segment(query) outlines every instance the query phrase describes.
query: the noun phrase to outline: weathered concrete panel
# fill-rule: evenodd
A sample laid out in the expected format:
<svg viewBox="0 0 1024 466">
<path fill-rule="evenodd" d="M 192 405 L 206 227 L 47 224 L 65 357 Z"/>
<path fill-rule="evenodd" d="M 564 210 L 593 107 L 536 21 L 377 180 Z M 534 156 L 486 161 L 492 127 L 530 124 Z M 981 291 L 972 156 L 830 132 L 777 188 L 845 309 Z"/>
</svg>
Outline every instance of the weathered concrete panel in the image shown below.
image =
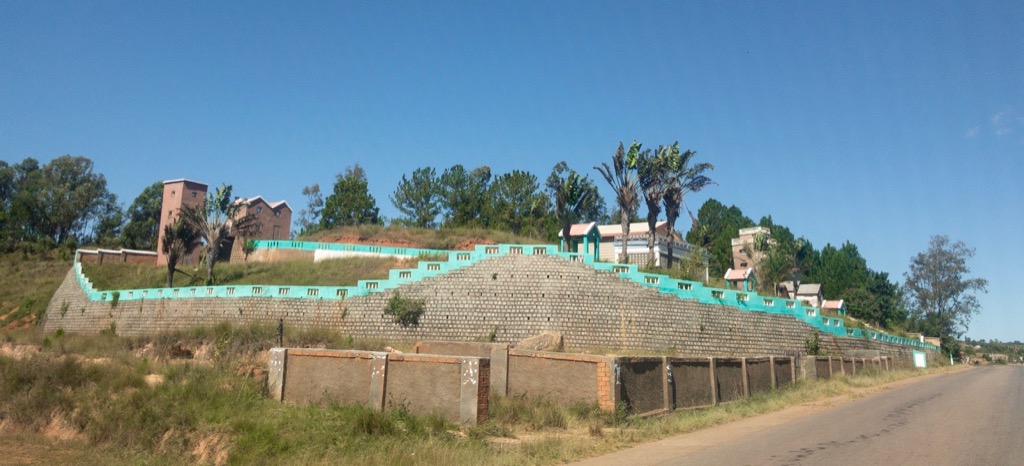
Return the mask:
<svg viewBox="0 0 1024 466">
<path fill-rule="evenodd" d="M 777 388 L 781 389 L 792 384 L 794 382 L 793 378 L 794 368 L 794 362 L 793 358 L 777 357 L 774 360 Z"/>
<path fill-rule="evenodd" d="M 816 374 L 817 378 L 822 380 L 826 380 L 832 377 L 832 365 L 831 358 L 827 357 L 819 357 L 814 358 Z"/>
<path fill-rule="evenodd" d="M 388 362 L 387 387 L 385 408 L 395 408 L 402 406 L 413 412 L 422 413 L 438 413 L 449 419 L 460 419 L 460 412 L 462 377 L 462 360 L 456 357 L 440 358 L 425 358 L 409 355 L 391 355 Z"/>
<path fill-rule="evenodd" d="M 747 358 L 747 368 L 750 394 L 753 395 L 757 393 L 768 392 L 772 390 L 772 368 L 770 358 Z"/>
<path fill-rule="evenodd" d="M 710 358 L 670 358 L 673 378 L 673 400 L 677 409 L 699 407 L 712 405 L 714 401 L 710 376 Z"/>
<path fill-rule="evenodd" d="M 663 357 L 624 357 L 617 360 L 620 368 L 621 396 L 622 401 L 626 403 L 630 412 L 638 414 L 665 409 L 664 376 Z"/>
<path fill-rule="evenodd" d="M 370 400 L 370 385 L 372 362 L 373 357 L 371 353 L 355 354 L 351 352 L 328 350 L 300 350 L 292 349 L 287 351 L 283 397 L 283 401 L 302 404 L 333 400 L 343 404 L 368 404 Z"/>
<path fill-rule="evenodd" d="M 522 352 L 510 351 L 508 363 L 508 391 L 510 395 L 525 395 L 531 397 L 543 397 L 559 403 L 570 404 L 595 404 L 599 403 L 598 392 L 598 381 L 599 363 L 604 358 L 572 355 L 560 355 L 556 353 Z"/>
<path fill-rule="evenodd" d="M 734 401 L 744 398 L 743 363 L 740 358 L 714 358 L 716 377 L 716 381 L 717 399 L 719 403 Z"/>
</svg>

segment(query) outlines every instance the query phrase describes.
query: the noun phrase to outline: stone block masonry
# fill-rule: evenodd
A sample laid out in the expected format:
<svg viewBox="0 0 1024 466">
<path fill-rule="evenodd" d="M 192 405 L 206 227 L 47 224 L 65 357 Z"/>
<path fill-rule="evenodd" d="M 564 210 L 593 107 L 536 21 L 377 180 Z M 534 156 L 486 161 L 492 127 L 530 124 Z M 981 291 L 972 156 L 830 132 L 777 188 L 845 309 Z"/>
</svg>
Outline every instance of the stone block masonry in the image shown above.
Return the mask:
<svg viewBox="0 0 1024 466">
<path fill-rule="evenodd" d="M 113 328 L 120 335 L 147 335 L 227 322 L 238 324 L 259 323 L 274 325 L 282 318 L 286 326 L 304 328 L 327 327 L 352 337 L 383 339 L 390 341 L 451 340 L 469 341 L 492 337 L 499 343 L 512 343 L 547 330 L 561 332 L 569 350 L 608 349 L 674 354 L 680 356 L 726 356 L 743 357 L 804 354 L 806 338 L 817 329 L 789 315 L 746 311 L 733 307 L 682 299 L 554 255 L 508 255 L 487 259 L 436 277 L 404 284 L 394 290 L 345 299 L 248 297 L 244 298 L 186 298 L 127 300 L 117 303 L 88 300 L 71 271 L 51 301 L 41 326 L 46 331 L 97 332 Z M 911 348 L 872 340 L 822 335 L 821 347 L 831 355 L 842 356 L 847 349 L 874 350 L 891 357 L 911 359 Z M 403 327 L 382 311 L 396 291 L 403 298 L 421 300 L 426 304 L 418 325 Z"/>
</svg>

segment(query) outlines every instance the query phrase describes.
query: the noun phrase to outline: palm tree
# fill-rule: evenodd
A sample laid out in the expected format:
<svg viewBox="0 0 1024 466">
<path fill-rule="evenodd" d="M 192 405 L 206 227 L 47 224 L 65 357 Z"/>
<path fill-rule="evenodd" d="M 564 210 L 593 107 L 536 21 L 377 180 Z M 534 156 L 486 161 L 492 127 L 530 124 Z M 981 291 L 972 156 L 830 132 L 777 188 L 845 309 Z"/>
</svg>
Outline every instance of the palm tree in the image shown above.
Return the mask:
<svg viewBox="0 0 1024 466">
<path fill-rule="evenodd" d="M 570 234 L 571 226 L 580 215 L 581 207 L 587 204 L 592 193 L 588 187 L 589 181 L 586 177 L 582 177 L 573 170 L 569 169 L 565 177 L 563 178 L 553 173 L 547 183 L 553 197 L 555 205 L 555 213 L 561 227 L 565 252 L 571 252 L 571 239 Z"/>
<path fill-rule="evenodd" d="M 628 241 L 630 220 L 636 213 L 639 207 L 639 198 L 637 181 L 632 172 L 636 165 L 636 161 L 642 145 L 633 141 L 627 154 L 621 142 L 612 160 L 613 164 L 610 168 L 606 162 L 594 168 L 599 171 L 613 189 L 620 214 L 620 218 L 622 234 L 622 250 L 620 256 L 620 262 L 624 263 L 628 262 Z"/>
<path fill-rule="evenodd" d="M 255 223 L 255 216 L 251 214 L 235 219 L 243 204 L 231 200 L 231 186 L 222 184 L 214 193 L 210 194 L 202 204 L 195 206 L 184 206 L 181 211 L 182 219 L 194 229 L 203 240 L 203 245 L 207 272 L 206 285 L 212 285 L 214 281 L 213 268 L 222 247 L 228 239 L 232 228 L 238 231 L 250 228 Z"/>
<path fill-rule="evenodd" d="M 177 263 L 183 258 L 190 254 L 199 244 L 199 237 L 196 231 L 179 217 L 172 223 L 165 226 L 162 241 L 162 248 L 166 255 L 168 271 L 167 276 L 167 288 L 173 287 L 173 279 Z"/>
<path fill-rule="evenodd" d="M 685 195 L 692 192 L 698 192 L 710 185 L 716 183 L 703 173 L 715 169 L 711 163 L 700 163 L 690 166 L 696 152 L 689 149 L 679 155 L 677 142 L 674 146 L 676 155 L 670 160 L 670 171 L 668 187 L 665 193 L 663 201 L 668 225 L 669 245 L 668 268 L 672 267 L 674 239 L 674 224 L 680 213 L 680 208 L 684 203 Z M 694 225 L 698 223 L 691 213 L 690 215 Z"/>
<path fill-rule="evenodd" d="M 638 176 L 638 183 L 647 207 L 648 239 L 648 246 L 649 252 L 648 265 L 652 266 L 656 260 L 655 245 L 656 233 L 655 229 L 662 202 L 669 184 L 669 170 L 674 157 L 678 157 L 678 141 L 672 146 L 659 146 L 653 155 L 648 149 L 640 154 L 637 158 L 636 164 Z"/>
</svg>

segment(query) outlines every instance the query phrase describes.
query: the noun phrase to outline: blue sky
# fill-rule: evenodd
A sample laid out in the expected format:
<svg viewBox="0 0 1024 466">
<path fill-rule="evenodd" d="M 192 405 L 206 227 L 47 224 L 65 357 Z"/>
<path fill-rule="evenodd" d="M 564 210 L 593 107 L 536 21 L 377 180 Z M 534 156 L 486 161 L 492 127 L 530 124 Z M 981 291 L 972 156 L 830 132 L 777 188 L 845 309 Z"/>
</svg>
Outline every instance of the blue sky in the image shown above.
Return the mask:
<svg viewBox="0 0 1024 466">
<path fill-rule="evenodd" d="M 871 267 L 901 279 L 913 255 L 926 248 L 930 234 L 946 234 L 978 249 L 972 269 L 991 283 L 968 333 L 973 338 L 1024 340 L 1024 322 L 1020 302 L 1024 273 L 1014 257 L 1021 255 L 1024 206 L 1021 157 L 1024 152 L 1024 2 L 574 2 L 78 2 L 0 1 L 0 160 L 15 162 L 30 156 L 45 161 L 64 154 L 89 156 L 125 205 L 153 181 L 185 177 L 213 184 L 232 183 L 238 195 L 286 199 L 299 211 L 303 186 L 318 183 L 329 192 L 335 174 L 358 162 L 366 169 L 372 193 L 386 216 L 398 215 L 388 198 L 401 176 L 420 166 L 489 165 L 496 174 L 522 168 L 544 178 L 558 160 L 599 179 L 592 167 L 610 159 L 618 142 L 636 140 L 651 146 L 678 141 L 717 167 L 712 176 L 720 184 L 686 200 L 695 211 L 709 196 L 737 206 L 755 220 L 767 214 L 820 247 L 849 240 L 857 244 Z"/>
</svg>

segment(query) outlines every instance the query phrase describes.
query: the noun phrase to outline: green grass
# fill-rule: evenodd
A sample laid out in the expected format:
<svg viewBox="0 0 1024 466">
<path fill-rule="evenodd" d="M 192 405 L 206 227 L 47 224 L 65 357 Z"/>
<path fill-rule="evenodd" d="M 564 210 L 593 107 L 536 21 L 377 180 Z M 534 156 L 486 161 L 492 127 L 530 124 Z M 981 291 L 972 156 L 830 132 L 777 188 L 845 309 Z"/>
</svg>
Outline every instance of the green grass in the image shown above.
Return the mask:
<svg viewBox="0 0 1024 466">
<path fill-rule="evenodd" d="M 70 260 L 60 260 L 50 255 L 28 255 L 20 253 L 0 255 L 0 277 L 3 277 L 3 286 L 0 286 L 0 329 L 11 324 L 17 325 L 23 322 L 29 325 L 37 320 L 45 310 L 51 298 L 63 280 L 71 265 Z"/>
<path fill-rule="evenodd" d="M 268 399 L 264 380 L 252 376 L 252 367 L 265 367 L 265 350 L 274 345 L 277 331 L 270 326 L 221 326 L 144 338 L 58 334 L 43 335 L 34 329 L 0 333 L 0 345 L 42 344 L 41 353 L 20 360 L 0 355 L 0 409 L 8 423 L 0 446 L 33 452 L 43 458 L 55 449 L 68 457 L 90 458 L 123 464 L 190 464 L 195 462 L 238 464 L 555 464 L 608 452 L 642 442 L 693 431 L 827 397 L 856 394 L 863 388 L 930 372 L 947 370 L 880 372 L 868 369 L 854 377 L 799 383 L 788 389 L 705 410 L 678 410 L 662 417 L 640 418 L 626 416 L 624 412 L 606 413 L 587 405 L 568 406 L 546 400 L 517 396 L 491 399 L 491 419 L 475 427 L 460 427 L 436 416 L 413 415 L 401 409 L 379 412 L 360 406 L 340 406 L 328 401 L 311 407 L 282 404 Z M 329 330 L 301 331 L 287 328 L 285 339 L 290 346 L 381 348 L 385 342 L 360 342 Z M 212 358 L 194 362 L 170 359 L 176 346 L 213 346 Z M 42 437 L 58 419 L 77 437 L 71 442 L 54 443 Z M 163 376 L 164 383 L 149 387 L 144 377 L 153 374 Z"/>
<path fill-rule="evenodd" d="M 347 286 L 354 286 L 359 280 L 387 278 L 389 270 L 400 268 L 417 268 L 418 259 L 371 258 L 362 257 L 330 260 L 315 263 L 299 260 L 265 263 L 216 263 L 214 274 L 218 285 L 239 284 L 268 285 Z M 162 266 L 131 264 L 83 264 L 83 272 L 98 290 L 159 288 L 166 286 L 166 267 Z M 189 268 L 175 274 L 174 286 L 199 286 L 205 282 L 205 270 Z"/>
</svg>

